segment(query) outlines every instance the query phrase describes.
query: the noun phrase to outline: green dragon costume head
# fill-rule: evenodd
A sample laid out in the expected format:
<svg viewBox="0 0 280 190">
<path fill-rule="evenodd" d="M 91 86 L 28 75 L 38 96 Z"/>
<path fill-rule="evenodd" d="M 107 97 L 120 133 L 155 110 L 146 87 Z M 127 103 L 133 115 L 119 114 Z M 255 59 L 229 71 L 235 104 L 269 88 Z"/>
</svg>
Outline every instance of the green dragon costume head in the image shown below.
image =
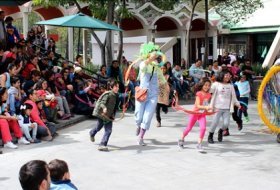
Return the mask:
<svg viewBox="0 0 280 190">
<path fill-rule="evenodd" d="M 145 43 L 141 45 L 140 50 L 140 55 L 141 59 L 145 60 L 146 59 L 147 59 L 152 52 L 157 52 L 155 53 L 159 56 L 157 57 L 165 57 L 165 55 L 160 51 L 160 47 L 157 45 L 156 45 L 152 42 L 147 42 L 149 43 Z M 166 60 L 164 59 L 166 58 L 162 59 L 161 60 L 159 63 L 155 62 L 152 63 L 159 66 L 165 65 L 164 64 Z"/>
</svg>

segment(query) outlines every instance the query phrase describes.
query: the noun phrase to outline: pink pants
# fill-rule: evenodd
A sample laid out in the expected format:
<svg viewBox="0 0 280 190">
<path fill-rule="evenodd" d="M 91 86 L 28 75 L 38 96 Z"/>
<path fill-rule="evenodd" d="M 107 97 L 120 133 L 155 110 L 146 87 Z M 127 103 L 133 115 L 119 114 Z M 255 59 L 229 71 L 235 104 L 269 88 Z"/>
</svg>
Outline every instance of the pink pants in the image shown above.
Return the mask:
<svg viewBox="0 0 280 190">
<path fill-rule="evenodd" d="M 197 121 L 199 122 L 200 128 L 200 136 L 199 136 L 202 140 L 206 131 L 206 116 L 204 115 L 200 115 L 190 114 L 189 119 L 188 125 L 187 126 L 183 133 L 183 137 L 187 136 L 188 134 L 192 129 L 196 122 Z"/>
<path fill-rule="evenodd" d="M 4 144 L 12 140 L 12 139 L 11 135 L 10 130 L 14 132 L 15 137 L 20 138 L 23 136 L 22 132 L 18 123 L 16 120 L 11 120 L 9 121 L 5 119 L 0 119 L 0 131 L 2 138 Z"/>
</svg>

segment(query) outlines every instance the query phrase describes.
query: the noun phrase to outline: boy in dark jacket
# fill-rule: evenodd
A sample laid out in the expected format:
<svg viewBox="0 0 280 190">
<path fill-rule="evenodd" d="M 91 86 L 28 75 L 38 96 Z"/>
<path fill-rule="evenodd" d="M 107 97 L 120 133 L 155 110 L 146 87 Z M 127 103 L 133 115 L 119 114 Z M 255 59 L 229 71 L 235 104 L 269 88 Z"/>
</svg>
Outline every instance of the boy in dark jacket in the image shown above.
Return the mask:
<svg viewBox="0 0 280 190">
<path fill-rule="evenodd" d="M 99 98 L 96 103 L 95 108 L 92 115 L 96 117 L 97 117 L 97 126 L 93 128 L 90 132 L 90 138 L 92 142 L 94 142 L 96 133 L 102 129 L 104 126 L 105 132 L 102 139 L 100 144 L 98 150 L 103 151 L 108 151 L 107 143 L 112 132 L 112 128 L 113 122 L 117 108 L 118 97 L 119 85 L 117 81 L 115 80 L 110 80 L 108 83 L 110 90 L 111 91 L 104 92 Z"/>
</svg>

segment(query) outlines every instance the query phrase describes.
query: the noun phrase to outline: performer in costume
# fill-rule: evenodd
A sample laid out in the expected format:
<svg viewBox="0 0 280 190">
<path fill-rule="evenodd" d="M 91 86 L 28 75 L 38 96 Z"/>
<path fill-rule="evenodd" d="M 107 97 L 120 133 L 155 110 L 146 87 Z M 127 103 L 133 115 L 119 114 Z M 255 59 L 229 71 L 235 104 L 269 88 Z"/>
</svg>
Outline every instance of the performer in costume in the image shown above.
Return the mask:
<svg viewBox="0 0 280 190">
<path fill-rule="evenodd" d="M 136 135 L 139 136 L 138 144 L 142 146 L 146 145 L 143 140 L 145 133 L 150 127 L 153 116 L 154 115 L 158 99 L 159 83 L 165 83 L 166 81 L 160 68 L 166 60 L 166 56 L 162 53 L 160 51 L 158 46 L 151 42 L 141 45 L 140 54 L 142 61 L 139 66 L 140 88 L 148 89 L 147 94 L 147 99 L 142 102 L 136 101 L 135 106 L 135 119 L 137 128 Z"/>
</svg>

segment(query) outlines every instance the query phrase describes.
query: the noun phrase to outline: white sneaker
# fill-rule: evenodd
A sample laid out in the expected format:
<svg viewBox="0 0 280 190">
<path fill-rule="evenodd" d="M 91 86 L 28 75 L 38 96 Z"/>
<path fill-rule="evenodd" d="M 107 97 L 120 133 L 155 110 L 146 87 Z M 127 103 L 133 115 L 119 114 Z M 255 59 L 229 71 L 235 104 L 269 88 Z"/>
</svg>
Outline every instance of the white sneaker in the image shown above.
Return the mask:
<svg viewBox="0 0 280 190">
<path fill-rule="evenodd" d="M 5 144 L 4 143 L 4 148 L 8 148 L 15 149 L 19 147 L 17 146 L 10 141 L 8 142 Z"/>
<path fill-rule="evenodd" d="M 200 153 L 205 152 L 202 146 L 202 144 L 198 144 L 197 147 L 198 152 L 202 152 Z"/>
<path fill-rule="evenodd" d="M 146 146 L 146 144 L 145 144 L 143 139 L 140 138 L 138 141 L 138 144 L 141 146 Z"/>
<path fill-rule="evenodd" d="M 18 143 L 21 144 L 25 144 L 26 145 L 30 144 L 29 140 L 28 142 L 24 137 L 20 137 L 22 138 L 18 139 Z"/>
</svg>

